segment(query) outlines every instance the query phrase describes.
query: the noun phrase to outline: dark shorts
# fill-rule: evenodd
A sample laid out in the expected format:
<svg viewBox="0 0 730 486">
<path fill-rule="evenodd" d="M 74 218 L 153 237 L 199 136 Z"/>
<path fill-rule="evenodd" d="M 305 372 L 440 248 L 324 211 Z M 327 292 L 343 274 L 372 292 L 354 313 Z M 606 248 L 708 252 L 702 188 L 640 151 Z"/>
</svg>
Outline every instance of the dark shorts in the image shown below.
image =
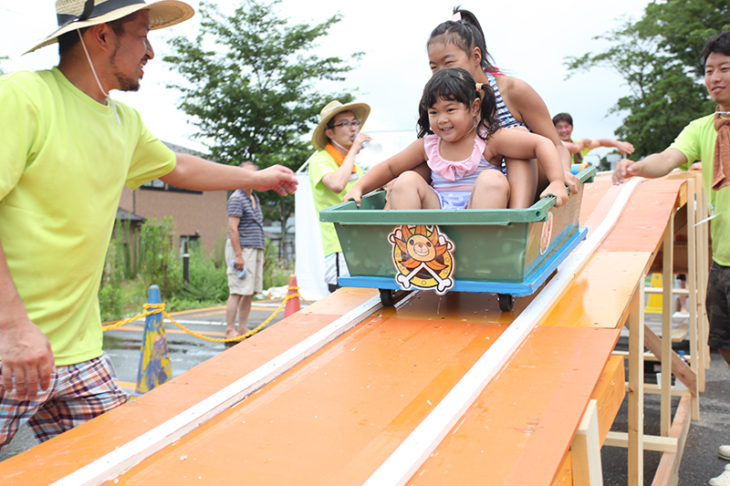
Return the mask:
<svg viewBox="0 0 730 486">
<path fill-rule="evenodd" d="M 721 349 L 730 348 L 730 267 L 720 265 L 713 261 L 708 278 L 706 305 L 709 321 L 709 333 L 708 342 L 710 349 L 714 350 Z"/>
</svg>

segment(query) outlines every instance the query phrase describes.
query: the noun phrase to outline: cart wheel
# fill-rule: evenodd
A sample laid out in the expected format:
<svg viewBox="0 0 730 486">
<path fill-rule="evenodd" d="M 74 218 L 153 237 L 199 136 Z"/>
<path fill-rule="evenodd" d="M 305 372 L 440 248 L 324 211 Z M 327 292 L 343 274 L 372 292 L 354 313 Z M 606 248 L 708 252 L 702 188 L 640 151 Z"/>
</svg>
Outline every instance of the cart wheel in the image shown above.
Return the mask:
<svg viewBox="0 0 730 486">
<path fill-rule="evenodd" d="M 382 305 L 387 307 L 391 307 L 395 305 L 395 292 L 391 289 L 379 289 L 380 298 Z"/>
<path fill-rule="evenodd" d="M 502 312 L 507 312 L 512 311 L 514 303 L 514 297 L 510 294 L 497 294 L 498 298 L 499 307 Z"/>
</svg>

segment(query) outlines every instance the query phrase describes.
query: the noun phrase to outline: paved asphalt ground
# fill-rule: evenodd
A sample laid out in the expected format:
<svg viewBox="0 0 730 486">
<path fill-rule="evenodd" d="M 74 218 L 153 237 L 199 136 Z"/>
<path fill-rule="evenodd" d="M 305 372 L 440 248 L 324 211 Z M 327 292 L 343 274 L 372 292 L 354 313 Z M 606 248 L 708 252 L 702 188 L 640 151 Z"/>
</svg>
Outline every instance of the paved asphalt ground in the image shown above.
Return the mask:
<svg viewBox="0 0 730 486">
<path fill-rule="evenodd" d="M 680 470 L 679 485 L 704 485 L 711 478 L 720 474 L 726 462 L 717 457 L 717 447 L 722 444 L 730 444 L 730 369 L 718 353 L 712 353 L 711 366 L 706 373 L 706 392 L 701 395 L 700 408 L 700 420 L 691 424 Z M 143 323 L 139 322 L 105 333 L 105 348 L 116 368 L 121 385 L 133 390 L 135 384 L 139 362 Z M 177 376 L 192 367 L 225 350 L 224 344 L 205 341 L 183 332 L 169 322 L 166 325 L 173 375 Z M 212 337 L 224 338 L 225 320 L 224 307 L 216 307 L 172 314 L 174 318 L 181 324 Z M 627 484 L 627 455 L 625 449 L 605 447 L 601 450 L 605 486 L 622 486 Z M 645 434 L 659 434 L 659 396 L 645 395 Z M 9 446 L 4 457 L 9 457 L 30 448 L 36 443 L 28 427 L 22 429 Z M 259 302 L 254 304 L 249 322 L 249 328 L 254 328 L 266 319 L 278 306 L 279 302 Z M 644 463 L 645 483 L 650 484 L 659 462 L 660 454 L 656 452 L 646 451 Z M 627 411 L 625 402 L 614 423 L 612 430 L 627 431 Z M 270 325 L 281 319 L 282 312 L 275 317 Z M 673 407 L 677 404 L 679 398 L 674 398 Z"/>
</svg>

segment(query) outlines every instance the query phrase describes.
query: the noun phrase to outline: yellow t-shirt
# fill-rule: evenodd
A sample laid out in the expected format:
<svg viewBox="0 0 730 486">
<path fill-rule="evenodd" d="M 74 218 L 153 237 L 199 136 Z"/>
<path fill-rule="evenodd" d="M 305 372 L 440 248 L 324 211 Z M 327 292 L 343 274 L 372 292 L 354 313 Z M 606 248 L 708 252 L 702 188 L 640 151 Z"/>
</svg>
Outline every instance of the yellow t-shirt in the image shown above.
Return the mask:
<svg viewBox="0 0 730 486">
<path fill-rule="evenodd" d="M 341 203 L 344 196 L 359 178 L 362 177 L 362 169 L 355 163 L 356 172 L 351 175 L 348 183 L 343 191 L 337 194 L 328 189 L 322 182 L 322 178 L 327 174 L 333 172 L 339 167 L 330 154 L 325 150 L 321 150 L 312 155 L 309 160 L 308 171 L 315 207 L 318 215 L 321 210 L 335 205 Z M 333 223 L 320 222 L 320 228 L 324 257 L 333 253 L 342 251 Z"/>
<path fill-rule="evenodd" d="M 44 332 L 51 344 L 57 366 L 75 364 L 100 356 L 102 352 L 102 334 L 97 296 L 106 252 L 111 234 L 122 189 L 125 183 L 132 188 L 168 173 L 175 167 L 175 154 L 149 133 L 135 110 L 121 103 L 116 103 L 120 124 L 112 106 L 98 103 L 70 83 L 58 69 L 18 73 L 0 78 L 0 133 L 4 140 L 0 152 L 0 238 L 12 279 L 32 321 Z"/>
</svg>

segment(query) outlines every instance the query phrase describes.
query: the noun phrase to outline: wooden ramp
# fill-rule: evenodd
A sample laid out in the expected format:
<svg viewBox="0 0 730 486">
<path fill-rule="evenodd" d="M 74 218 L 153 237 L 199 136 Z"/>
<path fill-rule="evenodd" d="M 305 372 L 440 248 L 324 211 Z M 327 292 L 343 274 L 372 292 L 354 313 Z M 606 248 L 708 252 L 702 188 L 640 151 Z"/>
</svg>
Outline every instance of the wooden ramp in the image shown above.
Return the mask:
<svg viewBox="0 0 730 486">
<path fill-rule="evenodd" d="M 510 485 L 599 484 L 600 458 L 595 453 L 610 435 L 609 429 L 626 394 L 623 358 L 611 356 L 623 325 L 629 321 L 632 339 L 629 385 L 630 429 L 625 443 L 629 450 L 629 484 L 641 484 L 643 440 L 643 284 L 677 210 L 687 206 L 687 188 L 695 181 L 690 175 L 640 183 L 612 231 L 549 306 L 504 364 L 468 402 L 468 406 L 443 433 L 433 429 L 434 445 L 407 469 L 409 474 L 391 473 L 387 465 L 422 428 L 429 434 L 429 422 L 485 354 L 495 351 L 505 334 L 534 299 L 518 299 L 512 313 L 500 313 L 494 295 L 448 293 L 444 298 L 431 293 L 413 294 L 394 308 L 380 308 L 375 290 L 343 289 L 189 371 L 142 397 L 0 464 L 0 480 L 3 485 L 68 484 L 300 484 L 506 484 Z M 586 187 L 582 222 L 594 232 L 616 201 L 619 192 L 605 177 Z M 672 454 L 682 458 L 676 438 Z M 699 347 L 692 366 L 701 365 Z"/>
</svg>

